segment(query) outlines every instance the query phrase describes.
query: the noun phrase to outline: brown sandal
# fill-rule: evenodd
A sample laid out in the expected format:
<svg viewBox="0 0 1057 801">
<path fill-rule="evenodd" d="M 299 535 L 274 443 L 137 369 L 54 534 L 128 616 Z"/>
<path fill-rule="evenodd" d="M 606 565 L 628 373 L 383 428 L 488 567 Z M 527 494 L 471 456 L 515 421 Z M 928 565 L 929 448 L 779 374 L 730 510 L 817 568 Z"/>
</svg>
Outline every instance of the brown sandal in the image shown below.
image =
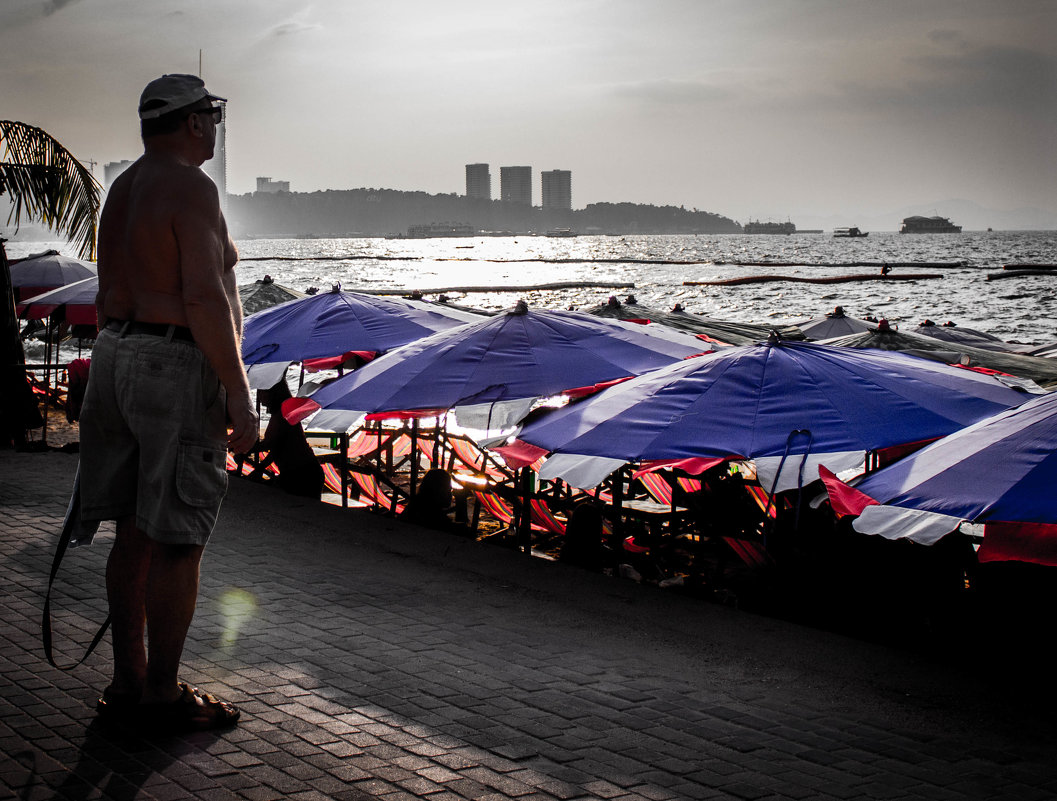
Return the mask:
<svg viewBox="0 0 1057 801">
<path fill-rule="evenodd" d="M 240 710 L 235 706 L 184 682 L 180 682 L 181 696 L 171 703 L 161 703 L 141 704 L 139 708 L 142 723 L 149 728 L 167 731 L 203 731 L 227 728 L 236 725 L 240 716 Z"/>
<path fill-rule="evenodd" d="M 123 721 L 130 721 L 135 718 L 140 707 L 140 693 L 130 694 L 116 693 L 108 686 L 96 703 L 96 710 L 100 717 L 108 720 Z"/>
</svg>

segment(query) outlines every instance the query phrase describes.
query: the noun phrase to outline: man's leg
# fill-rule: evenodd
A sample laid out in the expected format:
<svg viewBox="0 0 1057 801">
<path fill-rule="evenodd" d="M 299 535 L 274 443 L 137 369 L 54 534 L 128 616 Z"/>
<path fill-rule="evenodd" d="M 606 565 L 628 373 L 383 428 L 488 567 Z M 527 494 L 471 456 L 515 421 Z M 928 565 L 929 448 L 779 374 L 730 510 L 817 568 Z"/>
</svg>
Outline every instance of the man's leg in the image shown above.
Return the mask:
<svg viewBox="0 0 1057 801">
<path fill-rule="evenodd" d="M 131 516 L 117 520 L 115 541 L 109 556 L 106 573 L 106 585 L 112 621 L 112 641 L 114 661 L 113 676 L 109 691 L 117 696 L 140 696 L 146 679 L 147 657 L 144 639 L 146 618 L 145 611 L 146 585 L 151 560 L 152 542 L 135 526 L 135 518 Z"/>
<path fill-rule="evenodd" d="M 147 581 L 145 602 L 148 644 L 147 670 L 143 693 L 143 703 L 166 703 L 176 700 L 181 694 L 178 678 L 180 664 L 187 633 L 195 611 L 199 586 L 199 568 L 204 546 L 192 545 L 174 545 L 152 542 L 152 551 Z"/>
<path fill-rule="evenodd" d="M 118 521 L 116 538 L 107 565 L 107 587 L 112 619 L 114 670 L 110 691 L 116 695 L 142 696 L 144 703 L 169 702 L 179 697 L 178 674 L 185 639 L 196 607 L 200 560 L 205 547 L 189 545 L 169 545 L 153 541 L 135 525 L 135 518 L 129 517 Z M 149 649 L 143 640 L 146 632 L 149 642 Z"/>
</svg>

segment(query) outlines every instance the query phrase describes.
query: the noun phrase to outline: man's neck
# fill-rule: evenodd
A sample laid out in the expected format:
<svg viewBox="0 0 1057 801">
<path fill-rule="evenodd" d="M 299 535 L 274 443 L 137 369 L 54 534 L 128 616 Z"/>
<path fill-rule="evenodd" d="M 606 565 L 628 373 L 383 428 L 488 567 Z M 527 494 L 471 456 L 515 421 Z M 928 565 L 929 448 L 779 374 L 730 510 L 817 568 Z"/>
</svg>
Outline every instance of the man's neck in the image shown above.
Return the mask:
<svg viewBox="0 0 1057 801">
<path fill-rule="evenodd" d="M 197 154 L 181 139 L 174 135 L 170 136 L 164 136 L 149 137 L 144 143 L 144 155 L 154 161 L 170 163 L 177 166 L 189 166 L 200 167 L 204 160 Z"/>
</svg>

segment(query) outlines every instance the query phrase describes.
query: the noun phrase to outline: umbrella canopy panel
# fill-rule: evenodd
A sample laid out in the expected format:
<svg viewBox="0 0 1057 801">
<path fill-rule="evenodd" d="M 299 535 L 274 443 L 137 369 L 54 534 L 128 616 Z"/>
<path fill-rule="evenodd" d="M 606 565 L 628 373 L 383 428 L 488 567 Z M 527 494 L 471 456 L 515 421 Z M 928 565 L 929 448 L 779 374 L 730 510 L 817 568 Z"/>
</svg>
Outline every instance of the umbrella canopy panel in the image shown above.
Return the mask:
<svg viewBox="0 0 1057 801">
<path fill-rule="evenodd" d="M 766 340 L 774 328 L 763 325 L 714 319 L 685 311 L 679 306 L 670 311 L 659 310 L 639 304 L 632 296 L 623 302 L 612 296 L 608 302 L 585 310 L 587 313 L 606 318 L 639 321 L 647 320 L 705 337 L 710 340 L 733 345 L 754 344 Z M 778 328 L 778 332 L 783 339 L 803 339 L 803 334 L 794 326 L 783 326 Z"/>
<path fill-rule="evenodd" d="M 962 343 L 949 342 L 929 336 L 891 329 L 886 324 L 864 332 L 828 340 L 826 344 L 848 348 L 873 349 L 904 352 L 950 364 L 957 363 L 1000 371 L 1010 375 L 1034 381 L 1045 387 L 1057 385 L 1057 362 L 1043 357 L 989 350 Z"/>
<path fill-rule="evenodd" d="M 931 544 L 957 528 L 964 521 L 984 524 L 984 543 L 979 552 L 980 560 L 1009 559 L 1057 565 L 1057 497 L 1052 490 L 1057 480 L 1057 394 L 1049 394 L 988 418 L 948 436 L 862 480 L 851 490 L 831 478 L 826 481 L 834 507 L 839 513 L 860 515 L 852 524 L 859 532 Z"/>
<path fill-rule="evenodd" d="M 246 319 L 242 361 L 248 366 L 252 385 L 259 387 L 272 386 L 284 373 L 289 364 L 303 360 L 339 356 L 351 352 L 383 353 L 434 333 L 462 325 L 478 316 L 445 307 L 365 294 L 333 291 L 295 300 L 255 313 Z"/>
<path fill-rule="evenodd" d="M 974 329 L 958 326 L 950 322 L 938 325 L 927 319 L 918 325 L 913 331 L 918 334 L 944 341 L 967 345 L 982 349 L 989 350 L 1024 353 L 1031 350 L 1031 346 L 1025 346 L 1008 343 L 992 334 Z"/>
<path fill-rule="evenodd" d="M 252 283 L 239 286 L 238 290 L 244 315 L 249 316 L 280 304 L 306 297 L 307 294 L 277 283 L 267 277 Z"/>
<path fill-rule="evenodd" d="M 790 454 L 837 454 L 858 459 L 867 451 L 937 438 L 1025 400 L 1026 395 L 984 375 L 899 354 L 841 349 L 814 343 L 773 341 L 765 344 L 733 348 L 671 366 L 611 388 L 591 398 L 555 411 L 527 425 L 518 438 L 553 453 L 541 474 L 556 478 L 564 454 L 633 462 L 728 456 L 776 461 Z M 805 482 L 818 476 L 805 473 Z"/>
<path fill-rule="evenodd" d="M 367 413 L 457 409 L 459 423 L 471 427 L 507 427 L 524 415 L 537 399 L 571 390 L 641 374 L 701 352 L 707 346 L 698 339 L 671 331 L 655 332 L 652 327 L 599 318 L 579 312 L 529 310 L 520 304 L 517 310 L 422 339 L 382 357 L 318 390 L 311 397 L 324 408 L 313 424 L 344 429 Z"/>
<path fill-rule="evenodd" d="M 833 311 L 821 317 L 812 319 L 796 324 L 806 338 L 813 340 L 824 340 L 863 332 L 875 327 L 878 323 L 847 316 L 842 306 L 837 306 Z"/>
<path fill-rule="evenodd" d="M 98 292 L 98 276 L 93 276 L 30 298 L 18 304 L 17 312 L 23 319 L 42 319 L 61 311 L 66 321 L 72 324 L 93 325 L 97 323 L 96 299 Z"/>
<path fill-rule="evenodd" d="M 928 510 L 976 522 L 995 520 L 1046 523 L 1057 523 L 1057 494 L 1052 490 L 1057 483 L 1057 394 L 1049 394 L 965 428 L 865 478 L 856 489 L 885 504 Z"/>
<path fill-rule="evenodd" d="M 95 265 L 90 262 L 64 256 L 53 250 L 30 256 L 11 264 L 10 269 L 12 285 L 16 290 L 16 300 L 24 300 L 54 289 L 66 286 L 96 275 L 97 271 Z"/>
</svg>

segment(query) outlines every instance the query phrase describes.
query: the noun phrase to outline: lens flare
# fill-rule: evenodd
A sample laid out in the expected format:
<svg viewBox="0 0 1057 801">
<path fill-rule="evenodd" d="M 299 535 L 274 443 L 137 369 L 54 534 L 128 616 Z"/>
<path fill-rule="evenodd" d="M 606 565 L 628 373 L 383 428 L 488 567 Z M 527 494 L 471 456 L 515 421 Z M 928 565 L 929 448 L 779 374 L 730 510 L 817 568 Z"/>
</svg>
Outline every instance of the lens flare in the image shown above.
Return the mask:
<svg viewBox="0 0 1057 801">
<path fill-rule="evenodd" d="M 230 648 L 235 644 L 244 625 L 253 618 L 258 605 L 254 595 L 244 589 L 233 588 L 224 592 L 219 599 L 219 607 L 223 622 L 223 633 L 221 639 L 221 646 L 226 649 Z"/>
</svg>

